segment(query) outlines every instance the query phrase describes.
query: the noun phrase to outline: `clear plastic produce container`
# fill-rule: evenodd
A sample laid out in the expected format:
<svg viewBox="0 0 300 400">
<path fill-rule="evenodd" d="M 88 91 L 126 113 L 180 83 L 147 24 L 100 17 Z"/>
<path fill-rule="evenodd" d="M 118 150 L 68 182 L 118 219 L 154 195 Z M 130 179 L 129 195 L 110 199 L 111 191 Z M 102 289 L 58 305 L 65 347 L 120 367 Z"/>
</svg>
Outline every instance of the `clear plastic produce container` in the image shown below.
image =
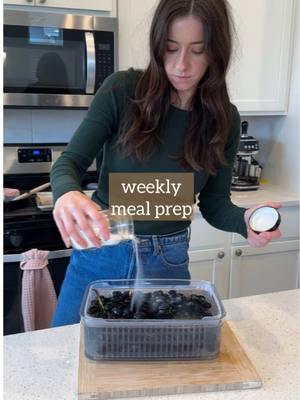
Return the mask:
<svg viewBox="0 0 300 400">
<path fill-rule="evenodd" d="M 84 341 L 85 355 L 89 358 L 95 360 L 130 360 L 201 359 L 205 360 L 216 358 L 220 350 L 221 328 L 226 313 L 214 285 L 206 281 L 170 280 L 153 279 L 151 280 L 107 280 L 95 281 L 87 286 L 81 307 L 81 321 L 84 332 Z M 160 290 L 167 292 L 174 290 L 187 296 L 193 294 L 205 296 L 212 306 L 210 310 L 212 314 L 201 319 L 112 319 L 95 318 L 87 314 L 90 303 L 96 296 L 93 289 L 97 290 L 100 295 L 110 297 L 114 291 L 137 291 L 145 293 Z"/>
</svg>

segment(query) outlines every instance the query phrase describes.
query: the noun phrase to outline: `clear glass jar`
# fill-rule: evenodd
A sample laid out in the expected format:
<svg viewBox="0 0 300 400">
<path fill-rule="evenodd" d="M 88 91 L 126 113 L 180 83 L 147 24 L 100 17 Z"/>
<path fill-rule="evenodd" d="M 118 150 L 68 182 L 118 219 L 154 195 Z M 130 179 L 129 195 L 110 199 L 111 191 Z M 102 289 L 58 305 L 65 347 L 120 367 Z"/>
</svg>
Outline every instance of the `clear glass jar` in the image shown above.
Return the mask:
<svg viewBox="0 0 300 400">
<path fill-rule="evenodd" d="M 101 241 L 101 246 L 99 247 L 110 245 L 115 245 L 125 240 L 134 240 L 134 226 L 133 221 L 131 217 L 127 215 L 125 216 L 112 214 L 110 210 L 101 210 L 101 214 L 105 216 L 109 223 L 110 233 L 110 237 L 108 240 L 104 240 L 101 236 L 100 228 L 96 226 L 92 227 L 97 237 L 99 237 Z M 86 235 L 84 231 L 80 230 L 78 231 L 82 237 L 87 243 L 86 247 L 80 246 L 71 236 L 70 238 L 73 248 L 79 249 L 81 250 L 95 247 Z"/>
</svg>

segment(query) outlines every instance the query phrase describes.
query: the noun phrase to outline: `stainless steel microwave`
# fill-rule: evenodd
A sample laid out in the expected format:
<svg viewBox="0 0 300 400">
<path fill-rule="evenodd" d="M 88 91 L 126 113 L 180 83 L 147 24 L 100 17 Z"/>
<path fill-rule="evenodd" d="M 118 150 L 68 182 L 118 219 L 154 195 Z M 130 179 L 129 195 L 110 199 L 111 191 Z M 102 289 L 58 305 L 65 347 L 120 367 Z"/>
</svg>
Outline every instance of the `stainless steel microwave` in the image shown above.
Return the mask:
<svg viewBox="0 0 300 400">
<path fill-rule="evenodd" d="M 56 108 L 60 107 L 87 108 L 90 104 L 96 91 L 106 77 L 117 70 L 118 62 L 118 27 L 117 18 L 52 13 L 4 10 L 4 107 L 39 107 Z"/>
</svg>

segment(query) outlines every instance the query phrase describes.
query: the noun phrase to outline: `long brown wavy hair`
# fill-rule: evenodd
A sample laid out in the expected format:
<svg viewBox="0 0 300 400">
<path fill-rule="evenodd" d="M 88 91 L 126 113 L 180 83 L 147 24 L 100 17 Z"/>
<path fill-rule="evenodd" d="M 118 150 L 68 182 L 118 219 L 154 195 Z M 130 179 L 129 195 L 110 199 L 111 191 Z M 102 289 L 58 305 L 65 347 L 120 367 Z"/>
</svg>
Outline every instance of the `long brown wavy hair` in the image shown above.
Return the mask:
<svg viewBox="0 0 300 400">
<path fill-rule="evenodd" d="M 232 122 L 232 109 L 229 99 L 225 78 L 232 51 L 232 38 L 234 30 L 229 6 L 226 0 L 161 0 L 155 11 L 150 30 L 150 61 L 148 67 L 142 73 L 136 85 L 134 97 L 131 101 L 131 106 L 122 126 L 122 132 L 116 143 L 124 156 L 134 156 L 139 160 L 146 160 L 162 140 L 161 127 L 170 105 L 171 92 L 175 90 L 168 79 L 164 67 L 164 57 L 167 47 L 168 27 L 175 18 L 192 15 L 200 19 L 204 28 L 204 49 L 209 61 L 208 69 L 199 83 L 197 90 L 193 97 L 188 129 L 186 133 L 182 153 L 178 158 L 179 163 L 184 167 L 190 166 L 193 170 L 198 171 L 202 169 L 209 173 L 215 174 L 217 165 L 226 165 L 224 154 L 224 149 Z"/>
</svg>

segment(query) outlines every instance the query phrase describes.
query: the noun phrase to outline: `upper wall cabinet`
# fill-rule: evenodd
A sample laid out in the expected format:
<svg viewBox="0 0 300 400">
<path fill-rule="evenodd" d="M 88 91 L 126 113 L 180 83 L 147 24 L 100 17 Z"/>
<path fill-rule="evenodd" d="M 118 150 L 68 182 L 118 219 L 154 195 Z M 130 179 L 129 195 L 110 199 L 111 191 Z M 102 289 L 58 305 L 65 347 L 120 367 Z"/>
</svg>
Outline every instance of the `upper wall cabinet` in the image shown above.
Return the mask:
<svg viewBox="0 0 300 400">
<path fill-rule="evenodd" d="M 291 65 L 291 59 L 293 47 L 293 0 L 230 0 L 237 33 L 237 39 L 231 67 L 228 76 L 228 84 L 232 102 L 236 104 L 240 112 L 251 114 L 283 114 L 287 113 Z"/>
<path fill-rule="evenodd" d="M 26 5 L 26 4 L 28 5 L 34 3 L 34 0 L 4 0 L 3 2 L 4 4 L 19 5 Z"/>
<path fill-rule="evenodd" d="M 4 4 L 19 5 L 31 5 L 48 7 L 67 8 L 87 10 L 92 10 L 112 12 L 113 8 L 113 0 L 84 0 L 86 1 L 78 0 L 4 0 Z"/>
<path fill-rule="evenodd" d="M 231 66 L 228 76 L 228 85 L 232 102 L 236 104 L 242 114 L 253 115 L 282 114 L 287 113 L 293 40 L 293 14 L 294 0 L 230 0 L 237 33 L 237 38 Z M 148 38 L 151 21 L 158 0 L 119 0 L 118 4 L 119 20 L 119 63 L 120 69 L 125 69 L 131 66 L 142 68 L 146 66 L 149 59 L 148 50 Z"/>
</svg>

